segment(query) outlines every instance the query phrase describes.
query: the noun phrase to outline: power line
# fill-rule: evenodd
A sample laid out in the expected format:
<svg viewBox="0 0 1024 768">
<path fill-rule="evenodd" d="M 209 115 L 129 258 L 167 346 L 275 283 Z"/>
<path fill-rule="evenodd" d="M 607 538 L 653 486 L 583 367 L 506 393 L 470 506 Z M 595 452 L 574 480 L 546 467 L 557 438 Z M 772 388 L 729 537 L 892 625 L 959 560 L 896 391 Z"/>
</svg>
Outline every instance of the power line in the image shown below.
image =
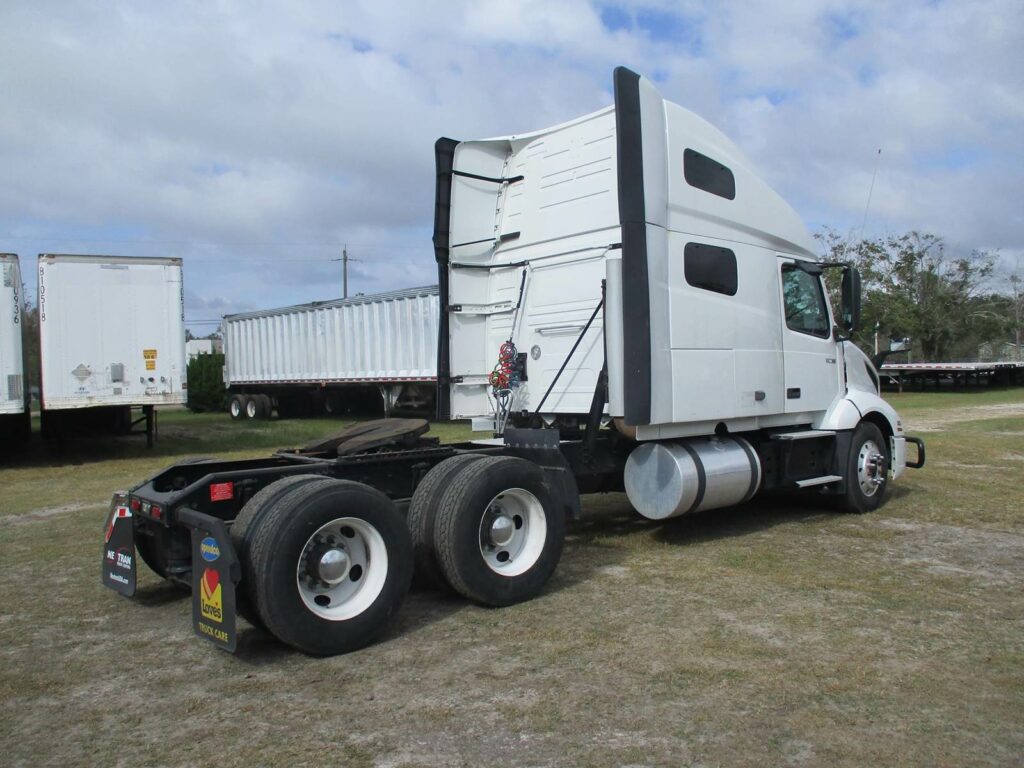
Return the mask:
<svg viewBox="0 0 1024 768">
<path fill-rule="evenodd" d="M 874 169 L 868 195 L 861 226 L 860 235 L 859 239 L 863 239 L 863 234 L 865 227 L 874 187 L 877 174 L 878 166 L 882 150 L 883 149 L 879 148 L 876 155 Z"/>
</svg>

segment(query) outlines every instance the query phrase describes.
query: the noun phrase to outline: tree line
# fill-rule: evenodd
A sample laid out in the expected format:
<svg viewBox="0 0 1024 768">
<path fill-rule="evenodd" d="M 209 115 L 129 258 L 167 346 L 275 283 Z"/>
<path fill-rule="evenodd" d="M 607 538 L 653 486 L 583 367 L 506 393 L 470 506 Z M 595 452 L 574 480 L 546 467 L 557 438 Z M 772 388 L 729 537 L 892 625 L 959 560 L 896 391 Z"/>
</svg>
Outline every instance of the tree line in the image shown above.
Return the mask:
<svg viewBox="0 0 1024 768">
<path fill-rule="evenodd" d="M 996 272 L 998 253 L 977 249 L 965 255 L 952 253 L 941 236 L 916 231 L 873 238 L 852 239 L 827 228 L 817 236 L 825 251 L 825 261 L 851 262 L 858 267 L 862 278 L 862 322 L 853 339 L 869 354 L 875 351 L 877 337 L 880 352 L 889 349 L 889 340 L 907 340 L 907 352 L 912 362 L 975 361 L 981 353 L 991 358 L 1020 360 L 1022 332 L 1024 325 L 1024 282 L 1018 272 L 1001 279 Z M 838 275 L 828 275 L 834 308 L 838 306 Z"/>
</svg>

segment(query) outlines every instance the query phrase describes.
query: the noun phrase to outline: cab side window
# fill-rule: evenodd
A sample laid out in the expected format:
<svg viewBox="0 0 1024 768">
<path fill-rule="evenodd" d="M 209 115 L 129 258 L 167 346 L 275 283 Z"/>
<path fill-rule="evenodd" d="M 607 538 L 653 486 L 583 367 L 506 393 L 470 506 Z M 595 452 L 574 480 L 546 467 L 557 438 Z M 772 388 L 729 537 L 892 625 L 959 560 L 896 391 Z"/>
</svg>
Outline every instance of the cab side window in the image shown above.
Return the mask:
<svg viewBox="0 0 1024 768">
<path fill-rule="evenodd" d="M 792 265 L 783 265 L 782 270 L 782 281 L 784 310 L 787 327 L 795 331 L 821 337 L 827 337 L 829 333 L 829 318 L 822 286 L 819 277 L 808 273 Z"/>
</svg>

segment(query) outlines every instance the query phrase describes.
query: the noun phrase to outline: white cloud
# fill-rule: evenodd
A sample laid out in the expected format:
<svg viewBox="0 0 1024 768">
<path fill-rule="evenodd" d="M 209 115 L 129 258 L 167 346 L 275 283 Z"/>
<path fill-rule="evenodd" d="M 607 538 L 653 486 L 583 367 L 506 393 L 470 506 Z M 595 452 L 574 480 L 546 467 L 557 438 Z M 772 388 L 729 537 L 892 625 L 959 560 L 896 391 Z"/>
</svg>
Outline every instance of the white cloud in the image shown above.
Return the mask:
<svg viewBox="0 0 1024 768">
<path fill-rule="evenodd" d="M 366 1 L 343 3 L 182 4 L 4 3 L 0 18 L 5 64 L 0 70 L 0 247 L 29 257 L 40 251 L 170 254 L 185 256 L 190 316 L 336 296 L 340 291 L 339 249 L 347 243 L 354 257 L 350 287 L 367 292 L 432 282 L 433 141 L 441 135 L 468 138 L 527 131 L 560 122 L 611 102 L 611 68 L 620 63 L 656 78 L 666 96 L 702 114 L 734 138 L 811 226 L 859 227 L 878 147 L 883 149 L 866 233 L 920 228 L 945 234 L 955 246 L 1024 250 L 1024 229 L 1018 191 L 1024 183 L 1024 6 L 1012 1 L 886 3 L 795 0 L 786 4 L 734 2 L 520 2 L 383 3 Z M 629 23 L 610 31 L 601 20 L 610 7 Z"/>
</svg>

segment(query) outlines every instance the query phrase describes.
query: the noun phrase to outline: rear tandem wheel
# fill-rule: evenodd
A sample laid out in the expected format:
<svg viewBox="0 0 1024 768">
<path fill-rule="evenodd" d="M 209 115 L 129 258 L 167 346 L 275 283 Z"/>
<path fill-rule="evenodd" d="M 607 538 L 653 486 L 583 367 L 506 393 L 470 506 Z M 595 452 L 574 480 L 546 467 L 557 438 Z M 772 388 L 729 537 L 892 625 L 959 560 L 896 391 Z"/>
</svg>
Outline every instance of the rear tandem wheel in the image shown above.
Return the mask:
<svg viewBox="0 0 1024 768">
<path fill-rule="evenodd" d="M 407 524 L 387 497 L 369 486 L 349 481 L 323 479 L 296 486 L 270 505 L 250 523 L 251 537 L 242 571 L 249 576 L 249 594 L 254 594 L 256 611 L 264 626 L 281 641 L 312 655 L 331 655 L 353 651 L 368 644 L 381 633 L 407 594 L 412 574 L 412 546 Z"/>
<path fill-rule="evenodd" d="M 437 557 L 446 578 L 455 590 L 478 603 L 489 606 L 505 606 L 529 600 L 539 593 L 555 570 L 561 555 L 565 533 L 564 509 L 554 499 L 544 480 L 543 470 L 532 462 L 520 458 L 500 456 L 469 463 L 452 477 L 437 509 L 434 533 Z"/>
<path fill-rule="evenodd" d="M 243 420 L 246 416 L 246 410 L 248 398 L 244 395 L 240 394 L 233 394 L 229 401 L 229 413 L 232 420 Z"/>
<path fill-rule="evenodd" d="M 442 498 L 449 488 L 451 480 L 468 464 L 484 458 L 482 454 L 461 454 L 446 459 L 431 469 L 417 486 L 410 502 L 407 515 L 407 522 L 410 529 L 414 549 L 415 569 L 417 578 L 436 588 L 445 589 L 450 586 L 438 561 L 434 532 L 437 514 Z"/>
</svg>

